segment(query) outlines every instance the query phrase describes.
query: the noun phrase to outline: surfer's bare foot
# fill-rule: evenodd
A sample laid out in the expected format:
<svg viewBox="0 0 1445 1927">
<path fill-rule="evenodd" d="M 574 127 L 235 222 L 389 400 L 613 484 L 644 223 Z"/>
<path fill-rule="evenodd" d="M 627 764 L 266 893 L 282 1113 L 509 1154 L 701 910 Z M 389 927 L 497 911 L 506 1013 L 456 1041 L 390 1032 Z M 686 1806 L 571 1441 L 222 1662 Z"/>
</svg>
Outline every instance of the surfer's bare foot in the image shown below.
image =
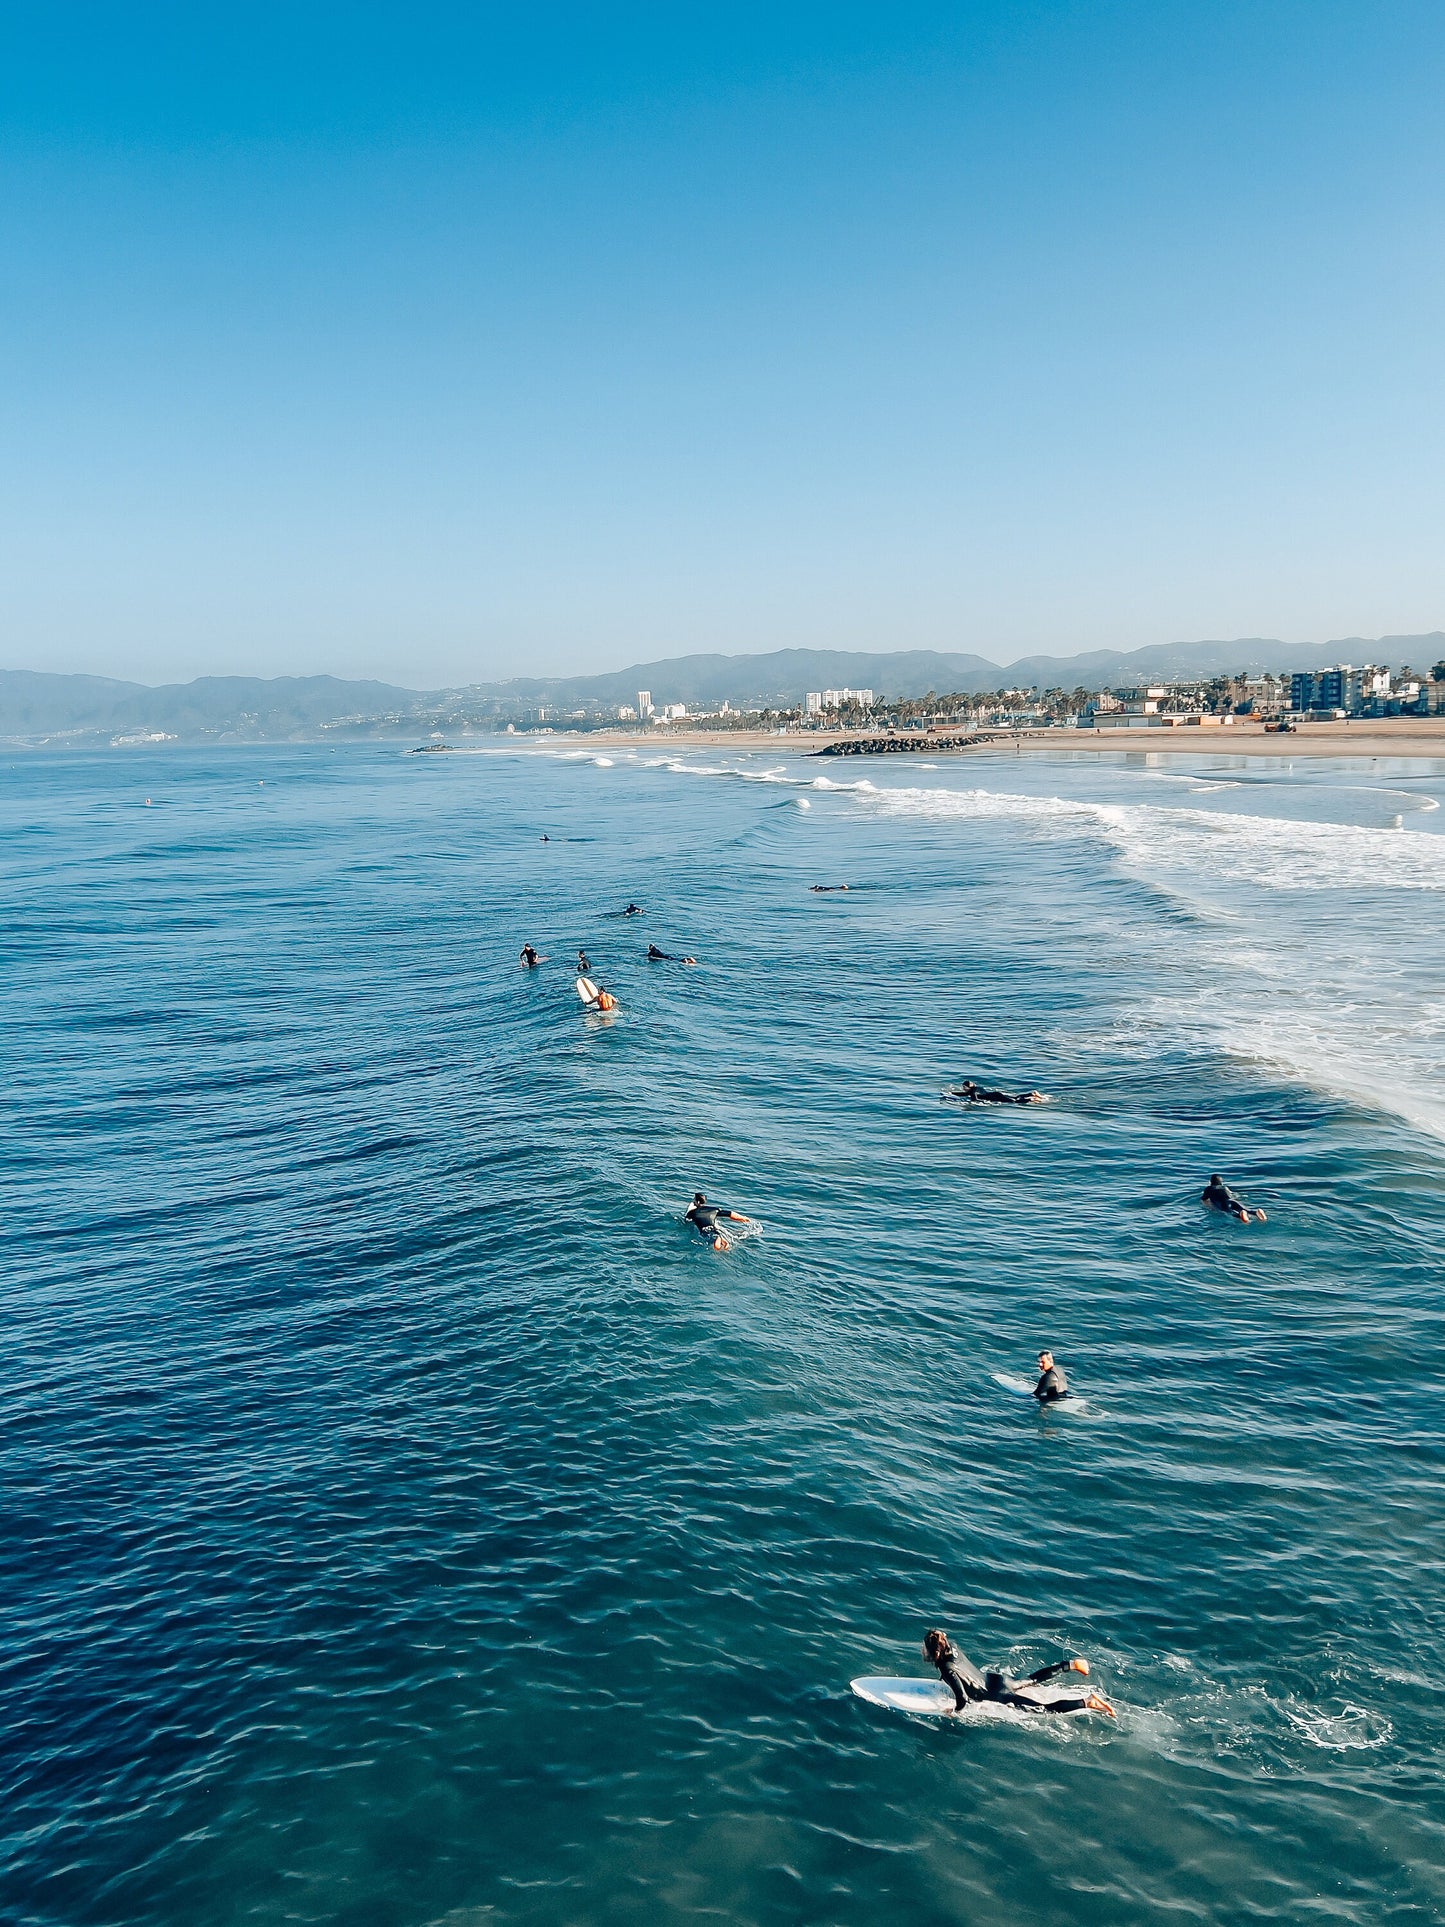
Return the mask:
<svg viewBox="0 0 1445 1927">
<path fill-rule="evenodd" d="M 1112 1719 L 1117 1718 L 1116 1712 L 1112 1705 L 1100 1694 L 1095 1691 L 1090 1693 L 1085 1702 L 1086 1708 L 1091 1711 L 1102 1712 Z"/>
<path fill-rule="evenodd" d="M 1254 1217 L 1257 1222 L 1263 1222 L 1267 1221 L 1265 1211 L 1260 1208 L 1256 1208 L 1254 1212 Z"/>
<path fill-rule="evenodd" d="M 1087 1660 L 1081 1657 L 1074 1657 L 1069 1662 L 1069 1669 L 1087 1677 L 1090 1669 Z"/>
</svg>

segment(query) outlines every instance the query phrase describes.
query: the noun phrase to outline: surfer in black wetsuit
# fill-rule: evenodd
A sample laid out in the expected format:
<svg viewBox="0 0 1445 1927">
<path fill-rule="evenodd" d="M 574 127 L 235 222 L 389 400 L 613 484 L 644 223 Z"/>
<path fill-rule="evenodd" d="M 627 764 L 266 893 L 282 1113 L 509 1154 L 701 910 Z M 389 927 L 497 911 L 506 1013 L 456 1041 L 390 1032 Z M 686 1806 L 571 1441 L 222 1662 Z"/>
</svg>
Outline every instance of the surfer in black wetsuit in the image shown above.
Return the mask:
<svg viewBox="0 0 1445 1927">
<path fill-rule="evenodd" d="M 845 883 L 843 884 L 826 886 L 822 885 L 816 885 L 810 886 L 811 891 L 818 894 L 840 892 L 848 892 L 849 886 Z"/>
<path fill-rule="evenodd" d="M 1068 1713 L 1086 1710 L 1103 1712 L 1113 1719 L 1116 1710 L 1104 1697 L 1092 1689 L 1083 1697 L 1043 1699 L 1027 1691 L 1067 1671 L 1088 1676 L 1088 1662 L 1078 1656 L 1040 1668 L 1019 1683 L 997 1670 L 982 1674 L 955 1648 L 944 1631 L 932 1629 L 926 1633 L 922 1650 L 954 1695 L 956 1712 L 961 1712 L 969 1702 L 991 1702 L 1013 1706 L 1030 1712 Z"/>
<path fill-rule="evenodd" d="M 641 907 L 630 900 L 628 904 L 620 914 L 625 917 L 630 917 L 644 913 Z"/>
<path fill-rule="evenodd" d="M 577 954 L 577 975 L 582 976 L 590 976 L 591 967 L 583 949 L 579 947 Z"/>
<path fill-rule="evenodd" d="M 1042 1404 L 1052 1403 L 1070 1396 L 1066 1375 L 1055 1362 L 1051 1352 L 1044 1350 L 1037 1356 L 1041 1375 L 1034 1389 L 1033 1396 Z"/>
<path fill-rule="evenodd" d="M 523 946 L 519 956 L 522 967 L 530 969 L 538 966 L 543 959 L 537 953 L 532 945 L 528 943 Z"/>
<path fill-rule="evenodd" d="M 945 1092 L 944 1096 L 949 1099 L 972 1104 L 1006 1104 L 1029 1105 L 1045 1102 L 1043 1094 L 1035 1089 L 1016 1094 L 1006 1092 L 1002 1090 L 981 1087 L 974 1080 L 965 1079 L 958 1085 Z"/>
<path fill-rule="evenodd" d="M 693 1204 L 684 1216 L 716 1251 L 724 1251 L 730 1248 L 726 1237 L 719 1228 L 719 1219 L 746 1224 L 751 1220 L 729 1208 L 708 1204 L 703 1193 L 699 1191 L 694 1194 Z"/>
<path fill-rule="evenodd" d="M 1261 1209 L 1247 1207 L 1217 1173 L 1211 1175 L 1209 1182 L 1201 1194 L 1201 1201 L 1218 1210 L 1237 1217 L 1241 1223 L 1249 1223 L 1253 1220 L 1266 1221 L 1266 1213 Z"/>
<path fill-rule="evenodd" d="M 685 965 L 695 965 L 696 959 L 690 956 L 677 957 L 669 953 L 663 952 L 657 945 L 650 943 L 646 954 L 649 961 L 677 961 Z"/>
</svg>

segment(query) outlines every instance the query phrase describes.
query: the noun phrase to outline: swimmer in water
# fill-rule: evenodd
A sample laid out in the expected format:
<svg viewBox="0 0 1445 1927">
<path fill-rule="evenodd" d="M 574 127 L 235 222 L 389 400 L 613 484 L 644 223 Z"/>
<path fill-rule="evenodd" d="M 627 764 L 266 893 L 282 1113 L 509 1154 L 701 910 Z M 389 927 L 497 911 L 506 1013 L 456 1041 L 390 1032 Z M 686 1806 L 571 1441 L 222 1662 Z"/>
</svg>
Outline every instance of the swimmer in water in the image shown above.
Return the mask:
<svg viewBox="0 0 1445 1927">
<path fill-rule="evenodd" d="M 522 967 L 529 969 L 535 968 L 545 959 L 538 954 L 529 942 L 523 946 L 519 956 Z"/>
<path fill-rule="evenodd" d="M 694 1194 L 693 1204 L 684 1216 L 710 1244 L 716 1252 L 730 1249 L 729 1242 L 719 1228 L 718 1221 L 723 1218 L 735 1223 L 748 1224 L 750 1220 L 728 1208 L 708 1204 L 703 1193 L 699 1191 Z"/>
<path fill-rule="evenodd" d="M 669 953 L 663 952 L 656 944 L 650 943 L 646 954 L 649 961 L 676 961 L 689 966 L 695 966 L 696 962 L 695 958 L 688 956 L 677 957 Z"/>
<path fill-rule="evenodd" d="M 812 893 L 820 893 L 847 892 L 849 887 L 846 883 L 832 886 L 816 885 L 810 886 Z"/>
<path fill-rule="evenodd" d="M 1267 1214 L 1260 1208 L 1248 1208 L 1217 1173 L 1211 1175 L 1209 1182 L 1201 1194 L 1201 1201 L 1218 1210 L 1237 1217 L 1242 1224 L 1256 1220 L 1265 1223 Z"/>
<path fill-rule="evenodd" d="M 1072 1672 L 1088 1676 L 1088 1662 L 1078 1656 L 1040 1668 L 1020 1683 L 995 1670 L 982 1675 L 953 1645 L 945 1632 L 931 1628 L 924 1637 L 923 1651 L 954 1695 L 956 1713 L 961 1713 L 970 1702 L 991 1702 L 1040 1713 L 1069 1713 L 1087 1710 L 1102 1712 L 1115 1719 L 1115 1707 L 1092 1688 L 1084 1697 L 1045 1700 L 1027 1691 L 1063 1673 Z"/>
<path fill-rule="evenodd" d="M 577 954 L 577 971 L 579 975 L 586 976 L 590 975 L 591 967 L 583 949 L 579 947 Z"/>
<path fill-rule="evenodd" d="M 1051 1351 L 1043 1350 L 1038 1356 L 1038 1363 L 1041 1375 L 1034 1389 L 1033 1396 L 1042 1404 L 1052 1403 L 1070 1396 L 1067 1378 L 1061 1367 L 1056 1365 Z"/>
<path fill-rule="evenodd" d="M 973 1104 L 1004 1104 L 1031 1105 L 1046 1101 L 1042 1093 L 1034 1089 L 1015 1094 L 1001 1090 L 981 1087 L 970 1078 L 943 1093 L 946 1099 Z"/>
</svg>

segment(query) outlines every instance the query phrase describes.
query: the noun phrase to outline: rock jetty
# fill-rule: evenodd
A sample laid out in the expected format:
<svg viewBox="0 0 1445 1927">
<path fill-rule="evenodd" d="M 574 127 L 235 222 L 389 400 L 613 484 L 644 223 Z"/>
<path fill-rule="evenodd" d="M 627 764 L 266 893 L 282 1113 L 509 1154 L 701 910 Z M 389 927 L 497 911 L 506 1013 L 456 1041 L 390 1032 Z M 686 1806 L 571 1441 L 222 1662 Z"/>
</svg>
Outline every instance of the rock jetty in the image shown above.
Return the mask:
<svg viewBox="0 0 1445 1927">
<path fill-rule="evenodd" d="M 950 735 L 925 735 L 920 733 L 853 738 L 833 743 L 811 754 L 826 756 L 902 754 L 962 750 L 996 739 L 984 734 Z"/>
</svg>

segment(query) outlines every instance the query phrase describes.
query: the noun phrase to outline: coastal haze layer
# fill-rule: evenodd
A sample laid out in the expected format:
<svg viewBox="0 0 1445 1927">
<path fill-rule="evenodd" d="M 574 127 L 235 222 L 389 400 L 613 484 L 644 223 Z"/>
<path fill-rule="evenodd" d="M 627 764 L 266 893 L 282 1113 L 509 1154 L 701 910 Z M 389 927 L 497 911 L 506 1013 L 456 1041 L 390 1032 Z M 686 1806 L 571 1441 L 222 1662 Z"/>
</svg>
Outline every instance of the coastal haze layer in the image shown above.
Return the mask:
<svg viewBox="0 0 1445 1927">
<path fill-rule="evenodd" d="M 1435 1921 L 1442 1913 L 1441 1446 L 1430 1357 L 1445 1244 L 1443 760 L 1243 755 L 1209 744 L 832 765 L 778 746 L 535 743 L 415 758 L 371 745 L 12 757 L 0 803 L 4 858 L 9 1305 L 0 1600 L 7 1913 L 47 1927 L 384 1920 L 396 1927 L 621 1920 L 1155 1922 L 1166 1912 L 1224 1923 L 1322 1914 L 1355 1927 Z M 1018 1670 L 1079 1650 L 1120 1709 L 1119 1724 L 912 1722 L 854 1699 L 850 1677 L 918 1673 L 927 1624 Z M 757 1219 L 757 1233 L 720 1258 L 680 1221 L 695 1186 Z M 1086 1405 L 1047 1415 L 1007 1388 L 1051 1344 Z M 958 1075 L 1046 1090 L 1048 1106 L 982 1114 L 938 1101 Z M 1246 1228 L 1201 1210 L 1199 1185 L 1218 1168 L 1270 1215 Z M 579 943 L 621 1008 L 605 1020 L 580 1010 L 568 966 Z M 649 939 L 698 967 L 645 962 Z"/>
</svg>

